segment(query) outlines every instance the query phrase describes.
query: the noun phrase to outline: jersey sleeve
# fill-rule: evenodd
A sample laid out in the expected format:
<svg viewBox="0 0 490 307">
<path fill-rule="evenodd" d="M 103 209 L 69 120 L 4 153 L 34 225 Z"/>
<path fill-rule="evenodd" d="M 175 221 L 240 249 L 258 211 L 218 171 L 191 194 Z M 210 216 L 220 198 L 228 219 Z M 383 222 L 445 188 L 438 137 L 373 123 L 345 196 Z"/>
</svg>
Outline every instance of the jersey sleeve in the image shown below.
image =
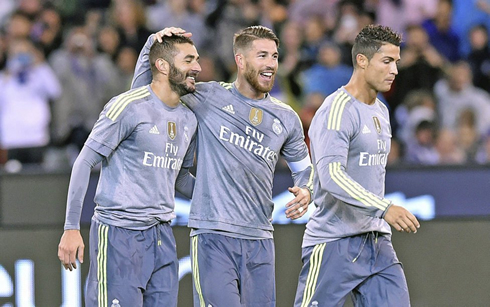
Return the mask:
<svg viewBox="0 0 490 307">
<path fill-rule="evenodd" d="M 200 103 L 205 103 L 207 99 L 214 90 L 214 86 L 219 86 L 217 82 L 198 82 L 196 85 L 196 89 L 193 93 L 187 94 L 181 97 L 181 101 L 193 111 L 198 107 Z"/>
<path fill-rule="evenodd" d="M 338 199 L 347 205 L 355 206 L 361 210 L 365 211 L 367 215 L 374 216 L 382 218 L 387 208 L 391 205 L 390 200 L 380 197 L 364 188 L 349 175 L 346 171 L 347 160 L 349 155 L 349 143 L 358 129 L 355 117 L 347 110 L 339 113 L 337 108 L 323 110 L 319 115 L 315 132 L 310 133 L 311 146 L 314 154 L 317 173 L 320 183 L 321 188 L 325 190 Z"/>
<path fill-rule="evenodd" d="M 310 191 L 312 191 L 313 168 L 312 168 L 307 146 L 305 142 L 303 128 L 299 117 L 293 110 L 290 117 L 291 127 L 286 142 L 281 150 L 281 154 L 286 161 L 292 173 L 293 181 L 295 186 L 306 188 Z"/>
<path fill-rule="evenodd" d="M 147 91 L 146 87 L 130 92 L 125 93 L 114 98 L 105 106 L 93 128 L 85 144 L 93 150 L 107 158 L 118 146 L 126 138 L 133 132 L 135 126 L 133 113 L 132 110 L 133 105 L 128 103 L 132 99 L 141 98 Z"/>
<path fill-rule="evenodd" d="M 105 158 L 85 145 L 82 149 L 73 166 L 69 184 L 67 199 L 66 215 L 64 228 L 65 230 L 74 229 L 80 229 L 80 220 L 83 207 L 83 203 L 88 187 L 92 168 Z"/>
<path fill-rule="evenodd" d="M 152 79 L 151 67 L 149 59 L 149 55 L 150 49 L 154 41 L 154 34 L 151 34 L 148 38 L 140 53 L 136 64 L 131 86 L 132 89 L 147 85 L 151 83 Z"/>
</svg>

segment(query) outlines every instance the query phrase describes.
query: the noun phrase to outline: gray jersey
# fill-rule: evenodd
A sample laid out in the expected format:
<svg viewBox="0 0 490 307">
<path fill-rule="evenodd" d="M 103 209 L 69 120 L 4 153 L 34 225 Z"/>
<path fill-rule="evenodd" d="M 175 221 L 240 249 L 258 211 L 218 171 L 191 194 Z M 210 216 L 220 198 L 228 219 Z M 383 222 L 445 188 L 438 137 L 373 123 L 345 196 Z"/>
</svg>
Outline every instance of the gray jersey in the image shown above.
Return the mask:
<svg viewBox="0 0 490 307">
<path fill-rule="evenodd" d="M 272 238 L 273 228 L 271 222 L 273 208 L 272 193 L 273 176 L 279 154 L 284 157 L 292 171 L 295 185 L 301 187 L 312 185 L 310 161 L 307 147 L 304 141 L 303 129 L 298 115 L 287 105 L 268 95 L 264 99 L 258 100 L 249 99 L 240 94 L 234 86 L 228 83 L 209 82 L 196 84 L 196 92 L 181 98 L 195 114 L 198 120 L 197 170 L 195 186 L 189 219 L 189 227 L 194 228 L 192 235 L 202 233 L 225 232 L 230 236 L 249 239 Z M 151 82 L 151 75 L 149 59 L 149 51 L 155 36 L 151 35 L 140 53 L 135 70 L 132 87 L 140 86 Z"/>
<path fill-rule="evenodd" d="M 94 215 L 96 219 L 105 224 L 137 230 L 151 227 L 160 221 L 168 221 L 175 217 L 174 209 L 175 181 L 181 167 L 191 167 L 193 163 L 197 122 L 193 113 L 186 107 L 181 104 L 174 108 L 168 107 L 155 95 L 148 85 L 124 93 L 115 97 L 105 106 L 86 143 L 87 146 L 106 157 L 102 162 L 102 168 L 95 197 L 96 206 Z"/>
<path fill-rule="evenodd" d="M 299 117 L 290 107 L 268 95 L 264 99 L 258 100 L 249 99 L 239 93 L 233 84 L 225 83 L 209 82 L 197 84 L 197 92 L 181 97 L 185 104 L 195 113 L 198 120 L 198 155 L 196 181 L 189 219 L 189 227 L 197 229 L 194 233 L 212 232 L 216 230 L 229 232 L 231 236 L 250 238 L 271 238 L 273 229 L 271 222 L 273 207 L 272 197 L 273 177 L 276 164 L 280 154 L 289 162 L 309 161 L 308 151 L 304 139 L 303 130 Z M 308 178 L 297 180 L 296 184 L 301 187 L 307 184 Z"/>
<path fill-rule="evenodd" d="M 381 101 L 377 100 L 373 105 L 368 105 L 353 98 L 344 88 L 340 88 L 326 99 L 315 115 L 309 130 L 310 144 L 314 169 L 314 201 L 317 207 L 307 224 L 302 247 L 312 246 L 344 237 L 374 231 L 391 234 L 391 230 L 387 222 L 382 218 L 386 210 L 392 202 L 384 198 L 385 168 L 390 147 L 391 133 L 388 111 Z"/>
</svg>

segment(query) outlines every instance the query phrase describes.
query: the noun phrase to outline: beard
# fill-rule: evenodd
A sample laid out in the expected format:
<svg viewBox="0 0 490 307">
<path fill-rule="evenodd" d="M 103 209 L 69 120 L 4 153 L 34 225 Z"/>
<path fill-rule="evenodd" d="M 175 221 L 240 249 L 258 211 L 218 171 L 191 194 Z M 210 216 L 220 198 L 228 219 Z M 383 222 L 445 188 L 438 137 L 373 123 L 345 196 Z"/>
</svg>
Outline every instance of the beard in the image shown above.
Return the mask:
<svg viewBox="0 0 490 307">
<path fill-rule="evenodd" d="M 172 92 L 173 91 L 182 96 L 195 91 L 195 87 L 193 86 L 188 86 L 186 81 L 187 75 L 182 71 L 177 68 L 172 64 L 170 64 L 169 81 Z"/>
<path fill-rule="evenodd" d="M 258 82 L 259 74 L 257 70 L 255 70 L 255 68 L 247 66 L 244 75 L 246 80 L 252 87 L 252 88 L 261 93 L 266 93 L 270 92 L 274 84 L 275 75 L 272 76 L 270 82 L 269 80 L 269 85 L 262 85 Z"/>
</svg>

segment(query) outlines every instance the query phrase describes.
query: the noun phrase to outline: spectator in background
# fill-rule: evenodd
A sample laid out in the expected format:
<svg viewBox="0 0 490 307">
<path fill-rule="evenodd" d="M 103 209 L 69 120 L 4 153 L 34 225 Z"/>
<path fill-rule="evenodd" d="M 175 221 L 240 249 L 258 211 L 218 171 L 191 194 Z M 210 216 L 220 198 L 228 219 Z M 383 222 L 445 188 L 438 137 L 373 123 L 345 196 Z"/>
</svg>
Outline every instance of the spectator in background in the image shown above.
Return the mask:
<svg viewBox="0 0 490 307">
<path fill-rule="evenodd" d="M 322 94 L 324 98 L 335 91 L 342 86 L 349 82 L 352 72 L 352 67 L 341 63 L 341 52 L 339 47 L 333 42 L 325 42 L 321 45 L 317 59 L 317 63 L 303 73 L 302 81 L 304 93 L 307 95 L 314 93 L 318 93 Z"/>
<path fill-rule="evenodd" d="M 406 26 L 420 24 L 427 19 L 431 19 L 434 17 L 437 7 L 438 0 L 376 0 L 377 3 L 376 8 L 376 21 L 380 24 L 390 27 L 399 32 L 405 31 Z"/>
<path fill-rule="evenodd" d="M 59 82 L 49 65 L 45 62 L 41 51 L 35 48 L 32 42 L 24 38 L 17 38 L 10 41 L 6 69 L 0 73 L 0 147 L 8 152 L 8 160 L 17 160 L 22 163 L 42 163 L 45 149 L 50 141 L 49 125 L 51 117 L 49 104 L 50 100 L 58 98 L 61 92 L 61 87 Z"/>
<path fill-rule="evenodd" d="M 117 72 L 118 76 L 120 80 L 119 85 L 119 92 L 123 92 L 130 89 L 136 63 L 138 56 L 137 52 L 133 48 L 125 46 L 121 48 L 118 53 L 116 58 Z"/>
<path fill-rule="evenodd" d="M 152 33 L 146 27 L 146 16 L 144 7 L 140 0 L 113 0 L 111 8 L 111 16 L 120 34 L 121 40 L 121 45 L 132 47 L 137 52 L 142 49 L 146 41 L 146 38 Z"/>
<path fill-rule="evenodd" d="M 394 84 L 393 90 L 388 98 L 391 111 L 396 110 L 401 103 L 405 100 L 407 94 L 415 90 L 423 90 L 432 91 L 434 85 L 442 76 L 445 63 L 444 59 L 434 47 L 430 44 L 428 36 L 424 28 L 417 25 L 412 25 L 407 28 L 406 33 L 406 41 L 401 51 L 401 59 L 399 63 L 399 72 Z M 396 132 L 398 123 L 394 122 L 395 133 Z"/>
<path fill-rule="evenodd" d="M 438 164 L 443 165 L 458 165 L 462 164 L 466 162 L 466 157 L 463 150 L 459 147 L 457 142 L 457 138 L 454 132 L 450 130 L 444 128 L 438 131 L 436 139 L 435 146 L 439 156 Z"/>
<path fill-rule="evenodd" d="M 430 165 L 436 165 L 439 161 L 439 155 L 435 147 L 435 141 L 436 127 L 434 122 L 423 120 L 419 122 L 415 128 L 414 137 L 410 139 L 407 145 L 406 161 L 411 164 Z"/>
<path fill-rule="evenodd" d="M 452 19 L 453 7 L 452 0 L 439 0 L 434 18 L 425 20 L 422 25 L 427 31 L 431 43 L 436 49 L 440 53 L 448 60 L 451 62 L 455 62 L 460 60 L 460 37 L 452 27 Z"/>
<path fill-rule="evenodd" d="M 467 58 L 467 60 L 471 67 L 473 75 L 473 81 L 474 85 L 485 90 L 490 93 L 490 51 L 489 44 L 488 29 L 483 25 L 477 25 L 470 29 L 469 36 L 471 50 Z"/>
<path fill-rule="evenodd" d="M 111 25 L 105 25 L 99 30 L 97 37 L 97 50 L 110 56 L 111 59 L 115 62 L 118 55 L 120 47 L 120 35 L 116 28 Z"/>
<path fill-rule="evenodd" d="M 116 67 L 108 55 L 97 52 L 90 38 L 83 27 L 75 27 L 70 32 L 66 39 L 64 48 L 53 53 L 50 59 L 51 64 L 63 87 L 63 92 L 60 98 L 56 100 L 53 106 L 53 133 L 56 143 L 64 145 L 75 144 L 77 152 L 81 149 L 103 106 L 110 98 L 120 92 L 121 82 L 118 76 Z"/>
<path fill-rule="evenodd" d="M 477 152 L 480 146 L 480 133 L 477 128 L 476 123 L 476 115 L 474 109 L 469 108 L 462 111 L 458 119 L 457 129 L 456 133 L 458 145 L 464 152 L 466 159 L 466 163 L 472 163 L 476 162 L 476 158 Z"/>
<path fill-rule="evenodd" d="M 302 32 L 302 28 L 298 23 L 289 21 L 284 25 L 280 34 L 281 44 L 279 48 L 279 59 L 280 65 L 278 69 L 277 81 L 280 85 L 285 96 L 283 99 L 287 104 L 292 106 L 298 112 L 300 107 L 299 102 L 298 102 L 302 94 L 302 87 L 298 72 L 302 71 L 302 58 L 300 49 L 303 41 Z"/>
<path fill-rule="evenodd" d="M 147 25 L 150 30 L 155 32 L 166 27 L 177 27 L 185 29 L 193 34 L 193 40 L 198 50 L 205 46 L 209 37 L 209 30 L 206 28 L 204 10 L 201 14 L 194 12 L 192 12 L 188 9 L 190 0 L 168 0 L 164 1 L 160 0 L 155 5 L 149 6 L 146 10 L 146 14 L 148 18 Z M 205 5 L 205 3 L 201 3 L 201 5 Z"/>
<path fill-rule="evenodd" d="M 317 61 L 317 60 L 321 45 L 324 43 L 327 38 L 325 34 L 325 30 L 324 26 L 323 21 L 319 16 L 312 16 L 306 23 L 304 27 L 304 39 L 303 43 L 301 47 L 301 60 L 304 64 L 304 68 L 308 68 L 314 65 Z"/>
<path fill-rule="evenodd" d="M 395 117 L 400 127 L 395 135 L 406 145 L 414 142 L 416 128 L 422 121 L 435 122 L 437 121 L 436 105 L 431 91 L 425 90 L 414 90 L 408 94 L 401 105 L 395 110 Z"/>
<path fill-rule="evenodd" d="M 477 154 L 475 158 L 477 163 L 482 164 L 490 164 L 490 131 L 488 131 L 482 138 L 479 149 L 478 148 Z"/>
<path fill-rule="evenodd" d="M 15 11 L 10 17 L 7 25 L 6 32 L 6 36 L 8 40 L 20 38 L 29 38 L 33 24 L 31 18 L 25 13 L 21 11 Z"/>
<path fill-rule="evenodd" d="M 55 8 L 51 6 L 47 6 L 40 12 L 38 17 L 35 21 L 32 28 L 31 35 L 32 39 L 41 46 L 45 57 L 49 57 L 50 54 L 55 50 L 60 48 L 62 44 L 62 21 L 61 17 L 59 13 Z"/>
<path fill-rule="evenodd" d="M 437 82 L 434 88 L 434 92 L 438 102 L 438 112 L 440 119 L 442 128 L 449 129 L 454 133 L 456 132 L 458 119 L 463 111 L 467 109 L 472 109 L 476 115 L 476 126 L 479 133 L 484 134 L 490 127 L 490 94 L 483 90 L 475 87 L 472 83 L 471 69 L 467 63 L 462 61 L 455 64 L 449 69 L 447 78 Z"/>
</svg>

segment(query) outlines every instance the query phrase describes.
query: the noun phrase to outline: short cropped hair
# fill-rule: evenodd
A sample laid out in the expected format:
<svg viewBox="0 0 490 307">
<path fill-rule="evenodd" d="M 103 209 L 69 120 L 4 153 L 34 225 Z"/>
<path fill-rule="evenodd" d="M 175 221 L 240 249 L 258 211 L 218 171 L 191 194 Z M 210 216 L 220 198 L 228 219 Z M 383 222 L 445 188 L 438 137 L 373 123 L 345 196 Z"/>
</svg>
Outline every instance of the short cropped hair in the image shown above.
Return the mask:
<svg viewBox="0 0 490 307">
<path fill-rule="evenodd" d="M 164 36 L 160 44 L 156 39 L 150 48 L 149 57 L 151 68 L 152 74 L 155 74 L 157 71 L 155 63 L 158 58 L 162 58 L 170 64 L 173 65 L 174 63 L 174 58 L 178 51 L 175 45 L 180 44 L 189 44 L 194 45 L 193 41 L 189 38 L 184 36 L 178 35 L 174 35 L 170 36 Z"/>
<path fill-rule="evenodd" d="M 356 37 L 354 44 L 352 48 L 352 59 L 354 67 L 358 66 L 357 65 L 356 56 L 359 54 L 364 54 L 370 61 L 377 51 L 378 52 L 381 46 L 388 43 L 396 46 L 400 46 L 402 41 L 401 35 L 390 28 L 385 26 L 377 25 L 366 25 L 360 32 Z"/>
<path fill-rule="evenodd" d="M 279 47 L 279 40 L 272 30 L 266 27 L 258 25 L 259 26 L 251 26 L 241 30 L 234 35 L 233 50 L 235 55 L 237 52 L 237 50 L 247 48 L 254 41 L 260 39 L 266 39 L 274 41 L 277 47 Z"/>
</svg>

